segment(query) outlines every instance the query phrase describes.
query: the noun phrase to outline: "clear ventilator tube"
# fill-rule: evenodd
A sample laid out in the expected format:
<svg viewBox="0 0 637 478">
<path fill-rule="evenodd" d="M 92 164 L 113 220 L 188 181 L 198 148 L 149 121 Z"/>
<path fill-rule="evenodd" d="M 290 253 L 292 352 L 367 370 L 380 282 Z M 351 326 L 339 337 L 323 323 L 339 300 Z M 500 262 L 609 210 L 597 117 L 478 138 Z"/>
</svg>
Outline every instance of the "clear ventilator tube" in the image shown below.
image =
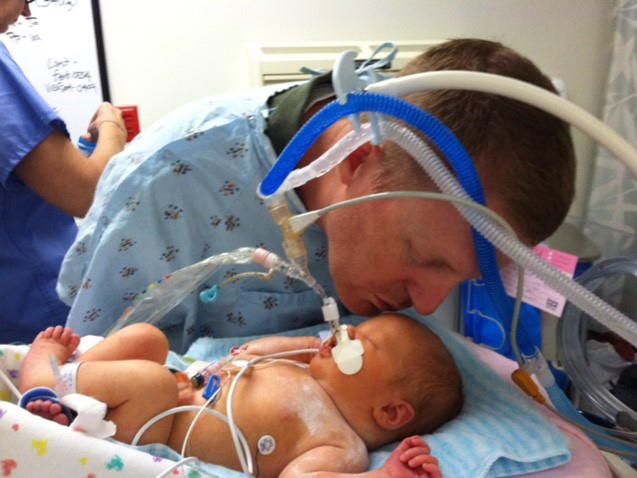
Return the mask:
<svg viewBox="0 0 637 478">
<path fill-rule="evenodd" d="M 543 260 L 513 236 L 482 214 L 468 207 L 457 206 L 461 213 L 474 228 L 519 265 L 532 272 L 549 286 L 564 296 L 584 312 L 637 347 L 637 323 Z M 425 170 L 444 193 L 463 198 L 469 198 L 457 181 L 431 149 L 417 136 L 405 128 L 391 123 L 383 122 L 383 134 L 406 150 Z M 301 215 L 291 221 L 293 229 L 304 228 L 319 217 L 308 212 L 307 215 Z M 366 126 L 357 134 L 356 141 L 361 144 L 371 140 L 371 131 Z M 348 140 L 351 148 L 355 144 Z"/>
<path fill-rule="evenodd" d="M 500 95 L 527 103 L 543 110 L 573 125 L 594 139 L 618 158 L 637 178 L 637 152 L 633 146 L 609 127 L 592 115 L 576 105 L 544 89 L 519 80 L 487 73 L 462 71 L 437 71 L 416 74 L 372 84 L 365 89 L 369 92 L 381 93 L 399 97 L 418 92 L 441 89 L 458 89 L 483 92 Z M 527 253 L 528 249 L 515 238 L 507 238 L 505 233 L 494 225 L 490 227 L 485 225 L 478 227 L 472 223 L 476 229 L 517 263 L 533 272 L 548 285 L 558 292 L 562 294 L 576 306 L 637 347 L 637 322 L 632 320 L 580 285 L 540 259 Z M 491 238 L 480 228 L 490 228 Z M 491 222 L 483 218 L 480 223 Z"/>
<path fill-rule="evenodd" d="M 273 271 L 283 273 L 304 282 L 318 293 L 325 305 L 328 298 L 322 286 L 310 275 L 283 260 L 273 253 L 261 248 L 238 248 L 236 250 L 212 256 L 195 264 L 180 269 L 167 276 L 160 282 L 149 286 L 148 291 L 138 303 L 126 310 L 120 318 L 104 335 L 109 335 L 125 326 L 140 322 L 155 324 L 167 313 L 178 304 L 189 294 L 201 286 L 216 270 L 225 265 L 258 263 L 270 271 L 269 273 L 255 272 L 250 272 L 240 275 L 261 278 L 267 280 Z"/>
<path fill-rule="evenodd" d="M 478 211 L 460 205 L 456 206 L 472 226 L 480 233 L 522 267 L 532 272 L 555 290 L 563 295 L 576 306 L 616 333 L 617 333 L 637 347 L 637 323 L 573 280 L 543 260 L 517 239 Z M 439 159 L 423 141 L 409 130 L 395 126 L 387 128 L 388 137 L 406 149 L 429 174 L 442 192 L 458 197 L 469 198 L 462 188 Z"/>
<path fill-rule="evenodd" d="M 488 73 L 465 71 L 435 71 L 415 74 L 389 80 L 381 81 L 367 86 L 365 92 L 380 93 L 398 97 L 424 91 L 446 89 L 457 89 L 475 91 L 500 95 L 532 105 L 549 113 L 571 124 L 595 140 L 607 149 L 626 165 L 632 172 L 633 176 L 637 178 L 637 152 L 631 144 L 594 116 L 573 103 L 547 90 L 520 80 Z"/>
<path fill-rule="evenodd" d="M 178 270 L 166 276 L 160 283 L 148 285 L 148 291 L 138 303 L 126 310 L 119 319 L 104 335 L 109 335 L 125 326 L 133 323 L 142 322 L 153 324 L 157 323 L 162 317 L 178 304 L 190 293 L 203 284 L 206 279 L 220 267 L 231 264 L 247 264 L 253 262 L 255 248 L 241 248 L 233 251 L 212 256 L 204 260 Z"/>
<path fill-rule="evenodd" d="M 301 168 L 293 170 L 287 177 L 276 192 L 279 195 L 299 187 L 314 179 L 324 175 L 340 163 L 358 148 L 372 139 L 374 132 L 370 131 L 371 127 L 370 123 L 364 123 L 358 131 L 353 131 L 346 135 L 329 148 L 328 150 L 311 163 Z M 381 125 L 381 135 L 382 133 L 382 125 L 388 124 L 384 121 Z"/>
</svg>

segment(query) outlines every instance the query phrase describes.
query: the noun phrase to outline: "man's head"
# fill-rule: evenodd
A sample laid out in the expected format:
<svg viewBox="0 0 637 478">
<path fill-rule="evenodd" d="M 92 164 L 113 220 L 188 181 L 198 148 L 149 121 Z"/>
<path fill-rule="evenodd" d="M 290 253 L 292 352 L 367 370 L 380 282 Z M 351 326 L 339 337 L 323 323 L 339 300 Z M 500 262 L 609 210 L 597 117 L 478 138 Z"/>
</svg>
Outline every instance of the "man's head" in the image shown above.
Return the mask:
<svg viewBox="0 0 637 478">
<path fill-rule="evenodd" d="M 420 314 L 432 314 L 459 283 L 480 275 L 469 226 L 451 204 L 412 199 L 375 202 L 338 210 L 326 215 L 321 223 L 328 235 L 330 269 L 339 296 L 347 308 L 360 315 L 372 315 L 383 310 L 399 310 L 413 305 Z M 406 99 L 435 116 L 449 127 L 463 143 L 475 162 L 483 184 L 488 205 L 511 223 L 521 240 L 529 245 L 537 243 L 550 235 L 564 219 L 573 196 L 575 166 L 573 149 L 568 127 L 561 121 L 533 107 L 495 95 L 462 91 L 443 90 L 409 95 Z M 337 201 L 386 190 L 433 190 L 434 186 L 417 164 L 397 145 L 387 142 L 380 149 L 365 145 L 340 164 L 331 180 L 330 198 Z M 498 43 L 480 40 L 454 40 L 435 47 L 412 61 L 404 69 L 403 75 L 442 69 L 471 70 L 506 75 L 535 84 L 553 91 L 551 83 L 530 61 Z"/>
<path fill-rule="evenodd" d="M 523 103 L 498 95 L 458 90 L 439 90 L 409 95 L 404 99 L 433 115 L 450 129 L 463 144 L 476 164 L 488 199 L 496 201 L 502 206 L 525 243 L 536 244 L 551 235 L 564 220 L 574 196 L 575 157 L 568 125 L 550 114 Z M 428 71 L 449 70 L 467 70 L 501 75 L 528 82 L 557 94 L 551 81 L 528 59 L 497 42 L 473 39 L 458 39 L 436 46 L 409 62 L 398 76 L 404 76 Z M 397 145 L 388 145 L 385 151 L 388 172 L 397 171 L 409 178 L 422 174 L 420 168 L 411 161 L 405 160 L 405 155 Z M 392 179 L 383 182 L 387 185 Z"/>
<path fill-rule="evenodd" d="M 451 355 L 439 338 L 423 325 L 411 318 L 398 314 L 384 314 L 349 329 L 350 338 L 361 341 L 365 350 L 362 369 L 354 375 L 345 375 L 340 372 L 332 358 L 330 344 L 322 347 L 320 353 L 310 362 L 310 372 L 332 398 L 345 417 L 359 433 L 368 445 L 375 446 L 400 439 L 408 435 L 430 433 L 456 416 L 460 411 L 463 402 L 461 377 Z"/>
</svg>

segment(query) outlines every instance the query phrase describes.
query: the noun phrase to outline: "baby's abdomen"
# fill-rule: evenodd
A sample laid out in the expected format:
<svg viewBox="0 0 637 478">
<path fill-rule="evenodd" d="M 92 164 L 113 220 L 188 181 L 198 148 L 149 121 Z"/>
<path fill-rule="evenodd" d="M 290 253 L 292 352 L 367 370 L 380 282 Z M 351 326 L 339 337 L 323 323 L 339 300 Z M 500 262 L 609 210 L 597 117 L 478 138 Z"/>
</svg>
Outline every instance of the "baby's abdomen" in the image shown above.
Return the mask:
<svg viewBox="0 0 637 478">
<path fill-rule="evenodd" d="M 293 369 L 289 366 L 273 366 L 246 373 L 237 385 L 233 401 L 233 414 L 237 425 L 248 441 L 252 454 L 258 461 L 259 477 L 277 476 L 290 461 L 300 454 L 309 433 L 316 433 L 314 429 L 322 417 L 312 416 L 312 409 L 327 411 L 321 406 L 316 406 L 323 401 L 319 398 L 324 392 L 304 370 Z M 184 456 L 196 456 L 205 462 L 218 464 L 241 472 L 240 464 L 229 429 L 225 422 L 215 416 L 203 415 L 198 419 Z M 180 453 L 185 437 L 197 412 L 184 412 L 175 417 L 169 447 Z M 213 409 L 227 416 L 227 402 L 231 381 L 223 385 L 222 396 Z M 201 406 L 206 402 L 199 390 L 193 396 L 193 404 Z M 260 453 L 258 444 L 262 439 L 271 445 L 261 447 Z"/>
</svg>

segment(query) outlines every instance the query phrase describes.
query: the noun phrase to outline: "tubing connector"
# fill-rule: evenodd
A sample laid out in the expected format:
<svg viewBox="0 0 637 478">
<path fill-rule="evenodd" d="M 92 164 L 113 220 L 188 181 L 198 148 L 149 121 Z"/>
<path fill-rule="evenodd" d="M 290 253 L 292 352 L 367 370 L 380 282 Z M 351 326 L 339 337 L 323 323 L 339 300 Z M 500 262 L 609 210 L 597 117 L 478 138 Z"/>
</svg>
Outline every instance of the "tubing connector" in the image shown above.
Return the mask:
<svg viewBox="0 0 637 478">
<path fill-rule="evenodd" d="M 307 271 L 307 252 L 300 235 L 292 230 L 289 221 L 291 217 L 285 197 L 279 197 L 267 204 L 269 210 L 275 222 L 281 229 L 283 236 L 283 247 L 286 253 L 287 257 L 291 264 L 302 270 Z"/>
<path fill-rule="evenodd" d="M 332 350 L 332 356 L 339 370 L 346 375 L 351 375 L 355 374 L 362 368 L 364 349 L 360 340 L 350 340 L 348 332 L 348 326 L 339 324 L 340 316 L 336 302 L 331 296 L 323 300 L 324 304 L 322 308 L 324 319 L 329 325 L 331 334 L 336 342 Z"/>
<path fill-rule="evenodd" d="M 528 375 L 534 374 L 541 385 L 545 388 L 552 386 L 555 382 L 554 376 L 545 358 L 539 349 L 536 346 L 535 353 L 532 357 L 525 357 L 523 368 Z"/>
<path fill-rule="evenodd" d="M 283 247 L 286 253 L 289 263 L 289 267 L 284 272 L 289 276 L 301 280 L 317 291 L 322 300 L 328 297 L 323 288 L 314 278 L 309 271 L 307 261 L 307 252 L 303 241 L 300 234 L 293 230 L 290 223 L 291 215 L 288 208 L 287 201 L 284 196 L 274 196 L 266 199 L 266 204 L 275 222 L 281 229 L 283 236 Z"/>
<path fill-rule="evenodd" d="M 513 382 L 534 400 L 542 405 L 546 403 L 546 398 L 542 395 L 538 386 L 533 380 L 531 376 L 523 369 L 519 368 L 512 373 L 511 377 Z"/>
<path fill-rule="evenodd" d="M 336 302 L 332 297 L 327 297 L 323 302 L 322 311 L 324 319 L 328 324 L 333 335 L 337 335 L 336 334 L 339 328 L 340 315 L 338 309 Z"/>
</svg>

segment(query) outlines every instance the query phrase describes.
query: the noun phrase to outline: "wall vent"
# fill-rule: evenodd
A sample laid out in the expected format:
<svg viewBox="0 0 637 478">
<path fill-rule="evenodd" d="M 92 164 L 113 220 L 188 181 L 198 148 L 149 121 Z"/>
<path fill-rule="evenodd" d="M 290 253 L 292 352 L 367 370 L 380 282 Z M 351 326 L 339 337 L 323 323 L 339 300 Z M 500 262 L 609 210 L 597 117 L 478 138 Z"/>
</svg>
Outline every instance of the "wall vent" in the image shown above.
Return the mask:
<svg viewBox="0 0 637 478">
<path fill-rule="evenodd" d="M 315 70 L 329 70 L 333 68 L 334 62 L 341 52 L 351 50 L 358 52 L 357 61 L 363 61 L 371 56 L 375 49 L 384 42 L 360 41 L 350 42 L 292 42 L 270 43 L 255 43 L 249 45 L 249 50 L 252 69 L 252 85 L 257 86 L 277 83 L 307 80 L 310 76 L 302 73 L 300 68 L 305 67 Z M 397 41 L 393 42 L 398 46 L 398 53 L 389 68 L 383 71 L 387 75 L 395 74 L 412 58 L 435 45 L 442 43 L 442 40 L 425 40 L 423 41 Z"/>
</svg>

